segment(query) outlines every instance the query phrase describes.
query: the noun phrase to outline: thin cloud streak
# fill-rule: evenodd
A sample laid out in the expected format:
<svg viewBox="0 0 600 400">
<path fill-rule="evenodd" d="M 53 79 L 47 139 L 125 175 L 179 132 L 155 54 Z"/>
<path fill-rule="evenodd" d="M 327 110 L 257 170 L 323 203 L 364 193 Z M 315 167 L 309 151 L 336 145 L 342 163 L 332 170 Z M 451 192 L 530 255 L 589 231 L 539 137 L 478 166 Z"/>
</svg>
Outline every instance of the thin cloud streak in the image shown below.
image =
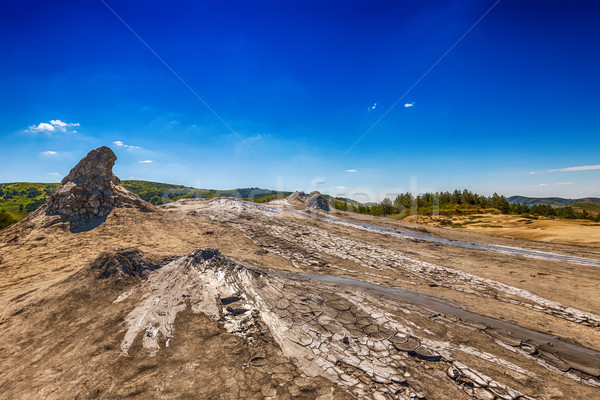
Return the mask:
<svg viewBox="0 0 600 400">
<path fill-rule="evenodd" d="M 547 183 L 541 183 L 534 186 L 537 186 L 542 187 L 554 185 L 571 185 L 576 183 L 574 182 L 556 182 L 554 183 L 549 184 Z"/>
<path fill-rule="evenodd" d="M 548 172 L 572 172 L 581 171 L 596 170 L 600 170 L 600 165 L 588 165 L 584 166 L 579 166 L 554 169 L 549 170 Z"/>
<path fill-rule="evenodd" d="M 140 149 L 142 148 L 138 146 L 128 145 L 123 143 L 122 141 L 118 140 L 116 141 L 114 141 L 113 144 L 118 147 L 127 149 L 128 150 Z"/>
</svg>

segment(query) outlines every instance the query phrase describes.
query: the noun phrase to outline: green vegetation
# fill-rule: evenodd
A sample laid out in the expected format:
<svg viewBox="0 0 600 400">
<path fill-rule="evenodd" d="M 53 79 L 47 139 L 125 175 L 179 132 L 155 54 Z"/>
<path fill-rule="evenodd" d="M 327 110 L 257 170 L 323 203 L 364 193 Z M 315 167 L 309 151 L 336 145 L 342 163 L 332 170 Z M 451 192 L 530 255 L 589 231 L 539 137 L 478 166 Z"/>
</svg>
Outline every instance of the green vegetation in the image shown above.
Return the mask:
<svg viewBox="0 0 600 400">
<path fill-rule="evenodd" d="M 156 205 L 164 204 L 184 198 L 204 198 L 233 197 L 241 199 L 260 203 L 288 196 L 292 192 L 280 192 L 266 189 L 254 188 L 247 188 L 227 190 L 198 189 L 181 185 L 176 185 L 136 180 L 127 180 L 122 182 L 123 186 L 140 197 L 144 200 Z"/>
<path fill-rule="evenodd" d="M 16 222 L 24 217 L 29 213 L 33 211 L 43 204 L 47 197 L 50 196 L 59 185 L 58 183 L 8 183 L 4 184 L 0 184 L 0 210 L 4 211 L 9 216 Z"/>
<path fill-rule="evenodd" d="M 5 210 L 0 210 L 0 229 L 2 229 L 16 222 L 16 219 L 10 214 Z"/>
<path fill-rule="evenodd" d="M 474 193 L 465 189 L 462 191 L 427 193 L 415 197 L 410 193 L 401 194 L 393 201 L 387 198 L 380 203 L 371 205 L 351 204 L 338 200 L 332 201 L 332 206 L 339 210 L 350 211 L 377 216 L 389 216 L 400 218 L 410 215 L 446 216 L 491 213 L 520 215 L 529 219 L 536 219 L 540 216 L 555 218 L 578 219 L 585 219 L 600 222 L 600 205 L 588 202 L 582 203 L 573 203 L 577 208 L 571 206 L 555 207 L 548 204 L 536 204 L 530 207 L 525 204 L 509 202 L 507 198 L 496 193 L 488 197 Z M 441 223 L 447 225 L 452 224 L 448 220 L 440 219 Z"/>
</svg>

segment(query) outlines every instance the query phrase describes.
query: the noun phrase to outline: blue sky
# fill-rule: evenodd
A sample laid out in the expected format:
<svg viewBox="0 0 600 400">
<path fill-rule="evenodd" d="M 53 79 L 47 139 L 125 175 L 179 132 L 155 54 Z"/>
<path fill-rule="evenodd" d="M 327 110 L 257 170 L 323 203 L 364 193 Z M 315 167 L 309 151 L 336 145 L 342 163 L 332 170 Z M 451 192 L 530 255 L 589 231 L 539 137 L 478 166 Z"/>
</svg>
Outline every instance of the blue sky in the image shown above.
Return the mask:
<svg viewBox="0 0 600 400">
<path fill-rule="evenodd" d="M 448 190 L 463 188 L 486 194 L 580 197 L 600 195 L 600 23 L 600 4 L 593 1 L 532 1 L 502 0 L 401 100 L 402 96 L 496 1 L 420 1 L 268 2 L 128 1 L 104 0 L 122 21 L 100 1 L 4 2 L 0 14 L 0 147 L 0 181 L 59 181 L 89 149 L 108 144 L 119 157 L 114 171 L 123 179 L 133 178 L 212 188 L 257 187 L 322 191 L 371 201 L 403 191 Z M 399 102 L 360 142 L 356 143 L 395 102 Z"/>
</svg>

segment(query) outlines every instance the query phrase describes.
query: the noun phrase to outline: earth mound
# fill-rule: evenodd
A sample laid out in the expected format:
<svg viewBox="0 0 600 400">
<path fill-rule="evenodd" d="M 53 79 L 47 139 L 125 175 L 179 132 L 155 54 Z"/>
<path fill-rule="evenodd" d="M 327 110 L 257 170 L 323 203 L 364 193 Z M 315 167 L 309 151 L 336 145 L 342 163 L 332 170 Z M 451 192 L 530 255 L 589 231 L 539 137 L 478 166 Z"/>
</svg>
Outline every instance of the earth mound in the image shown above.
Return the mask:
<svg viewBox="0 0 600 400">
<path fill-rule="evenodd" d="M 117 158 L 113 151 L 105 145 L 89 152 L 70 172 L 62 181 L 61 185 L 40 210 L 44 214 L 52 216 L 56 215 L 60 216 L 62 221 L 70 223 L 71 232 L 78 232 L 92 229 L 101 224 L 115 207 L 137 208 L 141 211 L 154 211 L 154 207 L 129 191 L 122 186 L 118 177 L 113 174 L 112 168 Z"/>
<path fill-rule="evenodd" d="M 307 206 L 309 209 L 327 211 L 331 211 L 327 200 L 321 193 L 317 191 L 312 191 L 308 197 L 307 202 Z"/>
<path fill-rule="evenodd" d="M 308 197 L 303 191 L 295 191 L 294 193 L 287 197 L 287 200 L 290 201 L 299 201 L 303 203 L 304 203 L 307 201 Z"/>
<path fill-rule="evenodd" d="M 287 197 L 288 202 L 297 202 L 305 204 L 307 209 L 311 210 L 315 210 L 330 211 L 329 205 L 327 200 L 320 192 L 316 191 L 312 192 L 308 195 L 302 191 L 297 191 Z"/>
<path fill-rule="evenodd" d="M 160 264 L 151 260 L 142 252 L 135 248 L 127 248 L 109 252 L 103 252 L 91 263 L 91 268 L 98 271 L 98 278 L 104 279 L 112 277 L 119 280 L 126 280 L 146 277 L 150 271 L 160 268 Z"/>
</svg>

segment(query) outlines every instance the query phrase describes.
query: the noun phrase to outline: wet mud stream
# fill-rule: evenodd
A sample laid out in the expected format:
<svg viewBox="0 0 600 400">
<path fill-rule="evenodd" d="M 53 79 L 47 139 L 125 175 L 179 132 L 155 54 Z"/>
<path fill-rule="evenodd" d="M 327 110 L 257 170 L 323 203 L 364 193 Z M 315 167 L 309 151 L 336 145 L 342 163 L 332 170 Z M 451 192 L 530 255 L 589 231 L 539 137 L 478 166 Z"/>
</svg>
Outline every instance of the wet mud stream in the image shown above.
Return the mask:
<svg viewBox="0 0 600 400">
<path fill-rule="evenodd" d="M 531 258 L 560 262 L 566 262 L 572 264 L 596 267 L 600 267 L 600 260 L 590 258 L 566 255 L 552 252 L 529 249 L 518 247 L 481 243 L 445 239 L 416 232 L 408 230 L 340 219 L 332 216 L 327 216 L 323 219 L 336 223 L 343 224 L 348 224 L 353 226 L 399 236 L 400 237 L 433 242 L 455 246 L 471 249 L 488 251 L 506 255 L 521 256 Z"/>
<path fill-rule="evenodd" d="M 357 289 L 376 296 L 382 296 L 409 303 L 449 316 L 455 317 L 471 326 L 477 327 L 493 338 L 500 341 L 509 346 L 542 360 L 553 367 L 565 372 L 577 370 L 576 374 L 585 379 L 593 377 L 600 378 L 600 352 L 563 339 L 559 337 L 534 331 L 520 326 L 481 315 L 462 309 L 456 302 L 431 295 L 405 289 L 383 286 L 375 283 L 339 276 L 312 274 L 297 274 L 281 272 L 269 272 L 276 275 L 284 276 L 290 279 L 297 279 L 315 282 L 322 282 Z"/>
</svg>

